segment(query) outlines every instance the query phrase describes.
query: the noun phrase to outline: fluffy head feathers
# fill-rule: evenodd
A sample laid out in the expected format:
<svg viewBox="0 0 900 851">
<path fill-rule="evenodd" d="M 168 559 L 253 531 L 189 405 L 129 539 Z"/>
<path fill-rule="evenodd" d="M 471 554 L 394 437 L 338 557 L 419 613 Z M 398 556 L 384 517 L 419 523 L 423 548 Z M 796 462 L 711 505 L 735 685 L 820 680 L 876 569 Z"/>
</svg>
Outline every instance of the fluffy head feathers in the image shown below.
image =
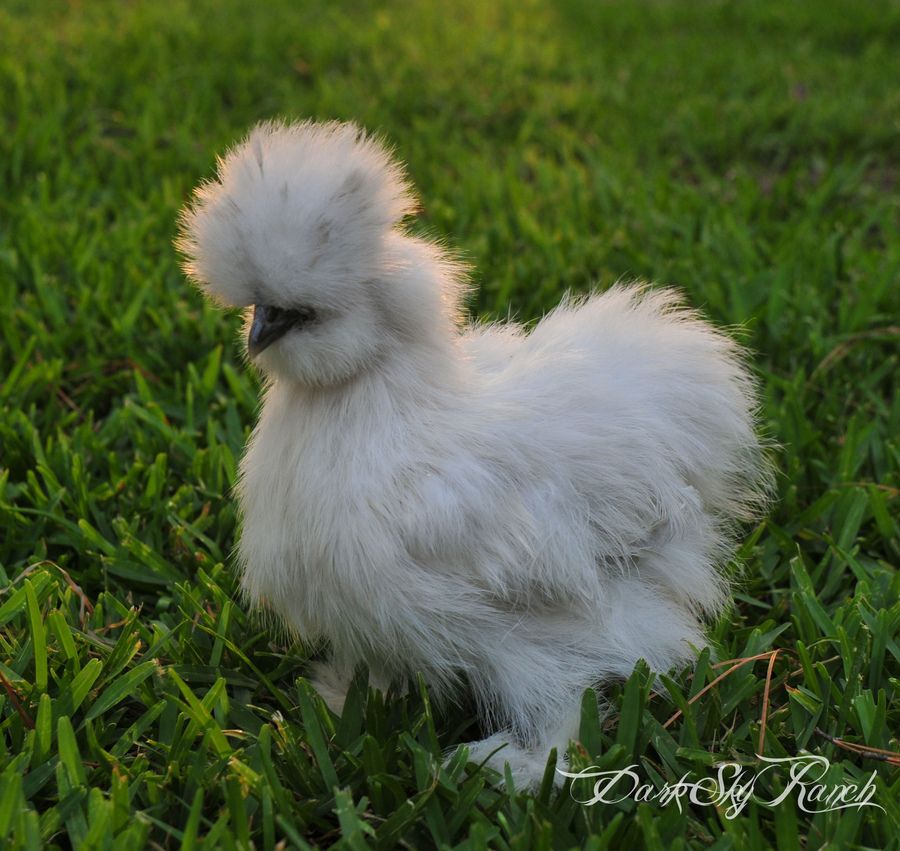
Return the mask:
<svg viewBox="0 0 900 851">
<path fill-rule="evenodd" d="M 460 269 L 437 245 L 408 235 L 399 223 L 416 208 L 413 193 L 401 166 L 392 159 L 387 148 L 351 123 L 263 123 L 219 161 L 217 177 L 196 189 L 193 202 L 182 214 L 178 247 L 185 255 L 185 271 L 210 296 L 224 305 L 258 308 L 247 316 L 254 358 L 263 370 L 311 387 L 339 383 L 361 372 L 393 346 L 437 337 L 456 321 L 463 280 Z M 279 317 L 277 328 L 260 328 L 261 317 Z M 288 320 L 295 316 L 314 317 L 294 326 Z"/>
<path fill-rule="evenodd" d="M 366 255 L 379 255 L 382 238 L 400 220 L 415 209 L 414 196 L 402 170 L 383 145 L 352 124 L 335 122 L 286 124 L 271 122 L 258 125 L 247 137 L 218 161 L 218 176 L 196 189 L 193 205 L 182 214 L 182 234 L 178 246 L 186 256 L 185 271 L 215 299 L 229 306 L 243 306 L 262 302 L 282 305 L 319 283 L 330 286 L 341 281 L 356 282 L 372 274 L 373 262 L 358 262 Z"/>
</svg>

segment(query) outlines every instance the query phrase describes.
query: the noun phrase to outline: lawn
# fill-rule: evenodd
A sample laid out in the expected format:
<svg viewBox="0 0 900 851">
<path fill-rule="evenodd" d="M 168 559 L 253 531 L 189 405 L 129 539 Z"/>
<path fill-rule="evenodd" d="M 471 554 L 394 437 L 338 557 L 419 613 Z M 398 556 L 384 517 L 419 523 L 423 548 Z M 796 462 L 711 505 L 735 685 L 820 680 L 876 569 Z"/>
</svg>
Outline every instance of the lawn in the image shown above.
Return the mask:
<svg viewBox="0 0 900 851">
<path fill-rule="evenodd" d="M 473 848 L 898 848 L 900 793 L 899 749 L 900 486 L 900 5 L 887 2 L 458 2 L 58 2 L 9 0 L 0 11 L 0 848 Z M 441 751 L 476 735 L 471 708 L 432 706 L 424 689 L 404 698 L 355 687 L 342 718 L 331 715 L 305 681 L 309 653 L 242 605 L 233 572 L 235 466 L 257 410 L 258 380 L 241 360 L 237 316 L 214 311 L 185 281 L 172 245 L 178 210 L 197 181 L 212 174 L 216 155 L 257 120 L 275 116 L 353 119 L 383 134 L 407 162 L 424 207 L 415 227 L 456 247 L 474 269 L 473 316 L 535 320 L 569 289 L 604 288 L 621 278 L 676 284 L 718 324 L 729 325 L 752 350 L 764 392 L 763 422 L 777 450 L 778 500 L 766 522 L 747 530 L 735 607 L 711 629 L 720 660 L 756 659 L 724 666 L 704 652 L 694 668 L 667 679 L 669 695 L 651 695 L 646 669 L 604 690 L 616 713 L 602 719 L 587 699 L 574 766 L 634 769 L 652 783 L 712 777 L 723 760 L 759 770 L 757 758 L 817 754 L 831 760 L 825 783 L 863 783 L 875 771 L 874 807 L 809 814 L 791 797 L 768 807 L 789 781 L 786 769 L 764 773 L 752 801 L 734 818 L 722 807 L 632 801 L 588 806 L 546 784 L 537 795 L 511 794 L 461 757 L 441 768 Z"/>
</svg>

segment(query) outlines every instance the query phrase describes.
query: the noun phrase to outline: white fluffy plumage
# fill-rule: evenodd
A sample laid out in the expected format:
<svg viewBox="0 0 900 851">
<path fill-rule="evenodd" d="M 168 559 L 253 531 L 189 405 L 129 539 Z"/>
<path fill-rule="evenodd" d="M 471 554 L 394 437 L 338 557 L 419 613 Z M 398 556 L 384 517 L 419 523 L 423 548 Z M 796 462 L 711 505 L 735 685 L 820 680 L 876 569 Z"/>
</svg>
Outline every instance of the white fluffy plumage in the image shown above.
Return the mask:
<svg viewBox="0 0 900 851">
<path fill-rule="evenodd" d="M 181 247 L 189 276 L 224 305 L 247 307 L 251 354 L 267 378 L 263 408 L 241 464 L 238 492 L 243 521 L 239 550 L 243 586 L 251 602 L 273 610 L 304 639 L 326 641 L 330 655 L 315 677 L 320 691 L 337 712 L 356 665 L 367 663 L 373 683 L 385 685 L 421 672 L 437 696 L 451 696 L 464 684 L 472 691 L 489 736 L 471 747 L 472 760 L 508 761 L 519 784 L 537 783 L 552 745 L 563 751 L 577 731 L 581 693 L 607 678 L 627 676 L 641 657 L 660 672 L 684 663 L 704 644 L 703 619 L 720 613 L 730 590 L 720 568 L 731 553 L 735 522 L 756 516 L 765 503 L 770 474 L 755 429 L 755 387 L 737 344 L 683 306 L 674 291 L 619 285 L 602 294 L 567 298 L 530 332 L 517 325 L 466 325 L 463 320 L 464 274 L 440 246 L 407 233 L 402 221 L 416 206 L 403 171 L 381 144 L 349 123 L 262 124 L 219 161 L 217 178 L 201 186 L 182 217 Z"/>
</svg>

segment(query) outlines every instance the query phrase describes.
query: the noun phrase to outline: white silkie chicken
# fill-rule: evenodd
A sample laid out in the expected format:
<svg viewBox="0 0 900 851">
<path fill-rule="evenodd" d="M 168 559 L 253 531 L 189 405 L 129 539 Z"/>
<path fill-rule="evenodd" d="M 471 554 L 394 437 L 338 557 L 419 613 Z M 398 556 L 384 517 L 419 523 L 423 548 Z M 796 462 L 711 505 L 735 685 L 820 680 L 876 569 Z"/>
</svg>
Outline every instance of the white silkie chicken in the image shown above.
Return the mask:
<svg viewBox="0 0 900 851">
<path fill-rule="evenodd" d="M 490 736 L 470 747 L 472 761 L 508 762 L 519 785 L 537 783 L 553 745 L 562 753 L 577 733 L 581 692 L 607 678 L 627 676 L 641 657 L 660 672 L 686 662 L 704 642 L 702 619 L 721 612 L 729 587 L 718 567 L 729 557 L 734 522 L 758 514 L 767 490 L 767 467 L 754 429 L 755 389 L 734 342 L 682 306 L 673 291 L 618 286 L 602 294 L 567 299 L 529 332 L 517 325 L 465 325 L 463 317 L 464 274 L 442 247 L 407 233 L 402 220 L 416 209 L 411 186 L 383 146 L 350 123 L 262 124 L 219 161 L 217 178 L 200 186 L 182 217 L 181 247 L 189 276 L 220 304 L 246 308 L 247 352 L 267 377 L 262 413 L 242 461 L 238 492 L 243 521 L 239 550 L 243 587 L 252 603 L 270 608 L 306 640 L 326 640 L 331 653 L 314 678 L 322 696 L 338 713 L 355 666 L 366 662 L 374 684 L 384 686 L 421 672 L 438 697 L 468 684 Z"/>
</svg>

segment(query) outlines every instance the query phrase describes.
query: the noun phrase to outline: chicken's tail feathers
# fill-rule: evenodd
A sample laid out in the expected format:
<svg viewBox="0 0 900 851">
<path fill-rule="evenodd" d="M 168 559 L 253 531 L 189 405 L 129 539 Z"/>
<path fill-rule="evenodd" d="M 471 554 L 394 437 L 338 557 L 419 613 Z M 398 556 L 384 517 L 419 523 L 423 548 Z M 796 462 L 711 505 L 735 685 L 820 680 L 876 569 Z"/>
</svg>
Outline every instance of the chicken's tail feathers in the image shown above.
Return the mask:
<svg viewBox="0 0 900 851">
<path fill-rule="evenodd" d="M 676 363 L 682 358 L 690 358 L 693 379 L 680 386 L 681 374 L 672 375 L 669 385 L 691 404 L 669 408 L 683 425 L 679 435 L 686 442 L 678 447 L 686 457 L 696 459 L 689 477 L 709 508 L 726 527 L 762 520 L 775 495 L 777 469 L 774 458 L 779 445 L 765 430 L 762 418 L 761 379 L 746 340 L 749 331 L 746 325 L 716 326 L 709 322 L 699 310 L 688 305 L 683 291 L 670 287 L 653 287 L 643 282 L 632 286 L 617 282 L 612 291 L 612 298 L 630 302 L 631 310 L 664 319 L 663 332 L 669 334 L 667 347 Z"/>
</svg>

